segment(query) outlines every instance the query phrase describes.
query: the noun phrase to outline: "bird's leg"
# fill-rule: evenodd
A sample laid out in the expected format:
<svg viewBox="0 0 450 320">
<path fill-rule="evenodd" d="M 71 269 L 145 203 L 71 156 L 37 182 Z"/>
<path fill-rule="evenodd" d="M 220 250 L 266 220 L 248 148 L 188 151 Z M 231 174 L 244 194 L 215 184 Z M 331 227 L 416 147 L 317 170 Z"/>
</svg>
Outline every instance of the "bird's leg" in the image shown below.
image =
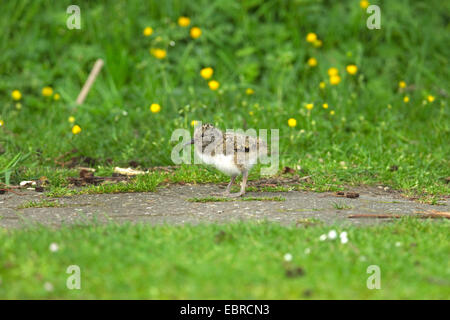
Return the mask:
<svg viewBox="0 0 450 320">
<path fill-rule="evenodd" d="M 231 176 L 231 178 L 230 182 L 227 186 L 225 193 L 228 194 L 230 193 L 231 189 L 232 186 L 236 178 L 236 176 Z"/>
<path fill-rule="evenodd" d="M 229 197 L 239 197 L 245 194 L 246 186 L 248 178 L 248 171 L 244 171 L 243 174 L 243 178 L 242 180 L 240 192 L 238 193 L 229 194 Z"/>
<path fill-rule="evenodd" d="M 230 195 L 230 191 L 233 184 L 234 183 L 237 176 L 231 176 L 231 179 L 228 185 L 227 184 L 226 190 L 222 193 L 218 193 L 213 195 L 222 196 L 228 196 Z"/>
</svg>

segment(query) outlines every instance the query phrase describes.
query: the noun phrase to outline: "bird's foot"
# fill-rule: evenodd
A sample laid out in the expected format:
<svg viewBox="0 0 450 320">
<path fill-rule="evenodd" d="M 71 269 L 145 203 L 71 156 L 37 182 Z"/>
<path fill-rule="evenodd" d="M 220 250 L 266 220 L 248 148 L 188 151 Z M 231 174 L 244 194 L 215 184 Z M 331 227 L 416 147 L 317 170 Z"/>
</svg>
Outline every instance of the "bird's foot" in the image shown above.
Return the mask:
<svg viewBox="0 0 450 320">
<path fill-rule="evenodd" d="M 235 193 L 230 193 L 229 191 L 225 191 L 223 192 L 217 193 L 213 193 L 212 196 L 225 197 L 232 198 L 236 198 L 240 197 L 246 193 L 237 192 Z"/>
<path fill-rule="evenodd" d="M 223 191 L 225 192 L 212 193 L 212 196 L 223 197 L 229 197 L 230 193 L 229 191 Z"/>
<path fill-rule="evenodd" d="M 246 193 L 239 192 L 235 192 L 237 193 L 229 193 L 227 196 L 227 197 L 232 198 L 237 198 L 242 196 Z"/>
</svg>

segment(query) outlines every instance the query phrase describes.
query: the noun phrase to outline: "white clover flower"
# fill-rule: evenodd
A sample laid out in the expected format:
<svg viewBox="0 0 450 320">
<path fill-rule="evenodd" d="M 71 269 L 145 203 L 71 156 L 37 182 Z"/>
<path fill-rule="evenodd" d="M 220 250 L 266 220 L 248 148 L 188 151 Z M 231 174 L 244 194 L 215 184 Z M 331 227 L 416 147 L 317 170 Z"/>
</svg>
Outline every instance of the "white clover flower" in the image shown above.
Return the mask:
<svg viewBox="0 0 450 320">
<path fill-rule="evenodd" d="M 292 257 L 293 258 L 291 254 L 290 253 L 286 253 L 284 256 L 284 260 L 288 262 L 292 261 Z"/>
<path fill-rule="evenodd" d="M 49 292 L 53 291 L 54 289 L 53 285 L 51 285 L 53 284 L 49 282 L 45 282 L 44 285 L 44 289 Z"/>
<path fill-rule="evenodd" d="M 320 241 L 325 241 L 327 239 L 327 235 L 326 234 L 322 234 L 319 238 Z"/>
<path fill-rule="evenodd" d="M 337 235 L 337 232 L 335 230 L 331 230 L 330 232 L 329 230 L 328 237 L 331 241 L 332 240 L 336 239 Z"/>
<path fill-rule="evenodd" d="M 346 239 L 347 237 L 347 232 L 343 231 L 345 232 L 341 232 L 339 236 L 341 238 L 345 237 Z"/>
<path fill-rule="evenodd" d="M 310 248 L 306 248 L 304 252 L 304 253 L 308 255 L 308 253 L 309 255 L 311 251 Z"/>
<path fill-rule="evenodd" d="M 339 236 L 340 238 L 341 243 L 345 244 L 346 243 L 348 242 L 347 232 L 343 231 L 345 232 L 341 232 Z"/>
<path fill-rule="evenodd" d="M 49 247 L 50 251 L 52 252 L 56 252 L 60 249 L 59 248 L 58 244 L 55 243 L 51 243 Z"/>
</svg>

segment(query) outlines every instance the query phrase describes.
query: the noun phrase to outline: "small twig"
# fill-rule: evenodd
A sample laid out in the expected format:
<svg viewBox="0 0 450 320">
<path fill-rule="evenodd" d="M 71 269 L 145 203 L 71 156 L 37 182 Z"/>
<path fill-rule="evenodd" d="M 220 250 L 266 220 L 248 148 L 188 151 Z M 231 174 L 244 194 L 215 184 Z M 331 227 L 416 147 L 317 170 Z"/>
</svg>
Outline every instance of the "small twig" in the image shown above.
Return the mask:
<svg viewBox="0 0 450 320">
<path fill-rule="evenodd" d="M 450 218 L 450 212 L 439 211 L 432 209 L 427 212 L 415 212 L 418 214 L 422 214 L 428 216 L 432 215 L 441 217 Z"/>
<path fill-rule="evenodd" d="M 388 218 L 401 218 L 406 216 L 408 215 L 390 214 L 351 214 L 353 215 L 348 215 L 347 218 L 381 218 L 379 219 Z M 445 218 L 449 219 L 450 217 L 450 216 L 448 216 L 437 214 L 432 213 L 426 214 L 420 214 L 412 215 L 412 217 L 415 217 L 423 219 L 430 218 Z"/>
<path fill-rule="evenodd" d="M 405 215 L 391 214 L 353 214 L 346 216 L 349 218 L 400 218 L 404 216 Z"/>
<path fill-rule="evenodd" d="M 77 105 L 81 105 L 84 101 L 92 85 L 99 73 L 104 63 L 102 59 L 98 59 L 95 63 L 83 87 L 78 96 L 76 101 Z"/>
<path fill-rule="evenodd" d="M 12 188 L 17 189 L 20 187 L 18 186 L 14 186 L 8 185 L 2 182 L 0 182 L 0 187 L 5 188 Z"/>
<path fill-rule="evenodd" d="M 21 196 L 24 195 L 20 193 L 13 190 L 13 188 L 1 188 L 0 191 L 4 191 L 7 192 L 5 191 L 11 192 L 17 195 Z"/>
</svg>

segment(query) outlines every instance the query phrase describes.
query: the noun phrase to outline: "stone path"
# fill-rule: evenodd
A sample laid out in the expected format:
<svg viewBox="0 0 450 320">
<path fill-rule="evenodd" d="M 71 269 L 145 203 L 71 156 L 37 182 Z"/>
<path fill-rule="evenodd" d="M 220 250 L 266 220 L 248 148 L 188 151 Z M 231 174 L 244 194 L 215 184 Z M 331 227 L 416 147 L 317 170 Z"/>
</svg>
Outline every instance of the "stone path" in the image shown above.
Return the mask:
<svg viewBox="0 0 450 320">
<path fill-rule="evenodd" d="M 215 185 L 173 185 L 152 193 L 98 194 L 67 197 L 55 199 L 61 206 L 57 207 L 31 208 L 20 209 L 19 206 L 30 201 L 53 200 L 40 193 L 31 191 L 21 192 L 21 196 L 13 193 L 0 195 L 0 227 L 9 228 L 21 227 L 32 224 L 40 224 L 58 227 L 64 224 L 70 224 L 95 220 L 102 222 L 110 220 L 121 223 L 126 222 L 142 222 L 156 224 L 210 223 L 214 222 L 221 223 L 244 220 L 266 220 L 278 222 L 284 225 L 300 223 L 305 224 L 320 220 L 328 224 L 335 223 L 345 223 L 362 224 L 377 223 L 391 219 L 357 218 L 349 218 L 348 215 L 369 214 L 397 214 L 406 215 L 429 210 L 450 211 L 448 198 L 442 201 L 440 206 L 423 204 L 402 198 L 399 194 L 385 192 L 376 188 L 363 188 L 352 190 L 360 194 L 359 198 L 351 199 L 337 196 L 333 193 L 292 192 L 250 192 L 246 196 L 252 197 L 270 197 L 279 196 L 285 198 L 285 201 L 240 201 L 199 203 L 186 200 L 194 197 L 201 198 L 210 196 L 214 192 L 220 192 L 221 188 Z"/>
</svg>

